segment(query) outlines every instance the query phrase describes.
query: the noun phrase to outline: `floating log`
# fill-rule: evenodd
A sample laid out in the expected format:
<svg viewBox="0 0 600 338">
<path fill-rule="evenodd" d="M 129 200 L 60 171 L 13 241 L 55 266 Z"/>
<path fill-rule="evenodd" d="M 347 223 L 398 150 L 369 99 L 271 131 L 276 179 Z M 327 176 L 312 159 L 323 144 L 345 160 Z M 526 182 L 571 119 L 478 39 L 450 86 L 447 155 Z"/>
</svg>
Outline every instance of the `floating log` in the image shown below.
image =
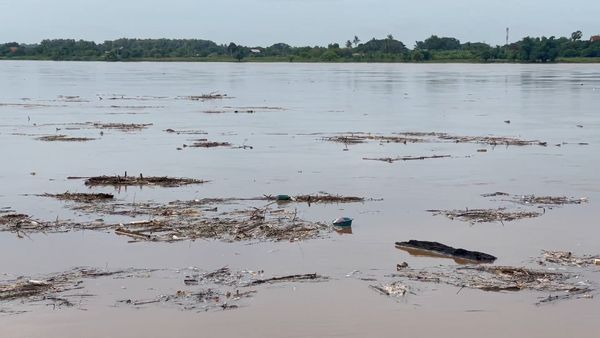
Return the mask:
<svg viewBox="0 0 600 338">
<path fill-rule="evenodd" d="M 458 248 L 458 249 L 436 242 L 412 240 L 406 242 L 396 242 L 395 246 L 400 249 L 414 249 L 432 252 L 439 255 L 471 261 L 485 263 L 492 263 L 497 259 L 496 257 L 485 253 Z"/>
</svg>

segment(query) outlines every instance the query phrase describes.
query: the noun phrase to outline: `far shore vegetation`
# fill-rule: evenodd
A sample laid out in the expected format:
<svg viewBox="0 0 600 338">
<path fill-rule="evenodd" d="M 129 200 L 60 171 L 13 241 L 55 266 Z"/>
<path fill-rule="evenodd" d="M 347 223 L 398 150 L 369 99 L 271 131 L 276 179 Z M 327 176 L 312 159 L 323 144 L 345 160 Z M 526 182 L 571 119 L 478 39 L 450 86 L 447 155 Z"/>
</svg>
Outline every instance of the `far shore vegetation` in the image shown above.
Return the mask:
<svg viewBox="0 0 600 338">
<path fill-rule="evenodd" d="M 425 62 L 520 63 L 543 63 L 554 62 L 577 63 L 589 63 L 600 62 L 600 34 L 584 39 L 581 31 L 575 31 L 568 37 L 526 37 L 518 41 L 500 46 L 493 46 L 480 42 L 471 42 L 461 43 L 457 38 L 432 36 L 422 41 L 417 41 L 411 49 L 390 35 L 382 39 L 375 38 L 363 42 L 357 35 L 342 44 L 334 43 L 325 46 L 316 46 L 294 47 L 284 43 L 279 43 L 266 47 L 251 47 L 234 44 L 218 44 L 210 40 L 189 39 L 121 39 L 99 43 L 91 41 L 68 39 L 45 40 L 35 44 L 23 44 L 15 42 L 0 44 L 0 60 L 45 60 L 68 61 L 156 61 L 245 62 Z"/>
</svg>

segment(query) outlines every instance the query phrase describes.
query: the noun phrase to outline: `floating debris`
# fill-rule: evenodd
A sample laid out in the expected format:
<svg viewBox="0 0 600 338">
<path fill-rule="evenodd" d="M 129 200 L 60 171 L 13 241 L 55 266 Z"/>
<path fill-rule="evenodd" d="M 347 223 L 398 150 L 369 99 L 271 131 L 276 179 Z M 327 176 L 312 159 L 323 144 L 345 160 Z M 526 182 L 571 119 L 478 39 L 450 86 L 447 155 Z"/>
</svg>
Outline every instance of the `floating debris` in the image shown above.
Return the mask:
<svg viewBox="0 0 600 338">
<path fill-rule="evenodd" d="M 266 283 L 270 284 L 284 282 L 289 282 L 312 281 L 324 281 L 328 279 L 327 277 L 321 276 L 315 273 L 305 274 L 290 275 L 278 277 L 270 277 L 272 278 L 254 280 L 246 285 L 253 286 L 261 284 L 266 284 Z"/>
<path fill-rule="evenodd" d="M 57 135 L 53 135 L 37 137 L 36 139 L 42 141 L 46 141 L 51 142 L 55 141 L 68 142 L 82 142 L 96 140 L 95 138 L 81 137 L 73 137 L 61 134 Z"/>
<path fill-rule="evenodd" d="M 30 233 L 42 232 L 46 233 L 79 230 L 112 230 L 118 235 L 126 236 L 135 241 L 169 242 L 200 239 L 212 239 L 230 242 L 239 241 L 298 241 L 315 238 L 332 231 L 331 227 L 324 223 L 305 220 L 298 217 L 296 210 L 288 210 L 279 208 L 273 209 L 268 205 L 262 208 L 250 208 L 236 209 L 229 206 L 228 210 L 220 211 L 216 208 L 206 208 L 206 204 L 187 204 L 182 202 L 166 205 L 145 203 L 130 204 L 124 209 L 116 209 L 117 205 L 106 203 L 85 203 L 78 209 L 92 210 L 95 215 L 105 213 L 113 215 L 132 216 L 151 215 L 151 219 L 119 223 L 106 223 L 100 220 L 89 222 L 73 222 L 66 220 L 47 221 L 35 220 L 25 214 L 11 214 L 0 216 L 0 231 L 12 231 L 23 237 Z"/>
<path fill-rule="evenodd" d="M 140 124 L 132 123 L 128 124 L 124 123 L 105 123 L 93 122 L 95 123 L 91 123 L 91 126 L 98 129 L 112 129 L 126 132 L 143 130 L 153 125 L 152 123 L 144 124 Z"/>
<path fill-rule="evenodd" d="M 232 272 L 229 268 L 225 267 L 212 272 L 185 277 L 184 284 L 193 287 L 186 290 L 179 290 L 172 294 L 158 296 L 154 298 L 137 300 L 127 299 L 118 301 L 118 303 L 138 307 L 154 304 L 179 307 L 181 310 L 203 312 L 213 310 L 225 310 L 236 309 L 243 305 L 242 300 L 252 297 L 259 291 L 248 288 L 266 284 L 285 282 L 289 283 L 296 282 L 319 282 L 328 281 L 327 277 L 313 274 L 292 275 L 259 279 L 255 277 L 262 275 L 264 271 L 257 272 L 245 271 Z M 195 281 L 193 283 L 185 282 L 191 280 Z"/>
<path fill-rule="evenodd" d="M 58 199 L 83 203 L 89 203 L 101 201 L 106 201 L 114 199 L 114 195 L 106 193 L 72 193 L 67 192 L 60 194 L 49 194 L 47 193 L 39 196 L 50 197 Z"/>
<path fill-rule="evenodd" d="M 552 206 L 555 205 L 578 204 L 587 203 L 589 199 L 585 198 L 573 198 L 561 196 L 544 196 L 526 195 L 521 196 L 514 196 L 513 201 L 521 204 L 530 205 Z"/>
<path fill-rule="evenodd" d="M 172 210 L 163 210 L 163 218 L 128 223 L 108 225 L 107 227 L 115 229 L 116 234 L 128 236 L 136 241 L 163 241 L 167 242 L 205 238 L 210 239 L 216 239 L 230 242 L 255 240 L 262 241 L 299 241 L 314 238 L 331 231 L 330 227 L 323 223 L 304 220 L 299 218 L 296 211 L 291 211 L 283 209 L 272 209 L 268 207 L 234 210 L 219 212 L 215 209 L 205 209 L 201 211 L 196 209 Z"/>
<path fill-rule="evenodd" d="M 332 221 L 333 226 L 338 227 L 351 227 L 353 219 L 348 217 L 339 217 L 341 218 L 336 218 L 336 219 Z"/>
<path fill-rule="evenodd" d="M 36 220 L 27 215 L 13 214 L 4 215 L 0 220 L 0 231 L 11 231 L 25 237 L 28 233 L 47 232 L 63 232 L 75 230 L 112 230 L 118 235 L 130 237 L 132 241 L 155 241 L 168 242 L 201 239 L 212 239 L 230 242 L 237 241 L 298 241 L 316 238 L 332 232 L 333 227 L 323 222 L 301 219 L 293 203 L 303 203 L 309 199 L 305 196 L 312 196 L 310 200 L 319 203 L 342 202 L 346 203 L 362 201 L 362 198 L 338 196 L 323 193 L 318 195 L 303 195 L 299 199 L 291 198 L 290 203 L 277 203 L 276 197 L 266 196 L 251 198 L 208 198 L 189 201 L 175 201 L 164 203 L 138 201 L 133 203 L 113 200 L 104 195 L 94 194 L 78 194 L 67 193 L 55 195 L 47 194 L 41 195 L 79 202 L 68 204 L 68 208 L 94 216 L 95 220 L 91 222 L 75 222 L 68 220 Z M 106 215 L 114 216 L 135 217 L 139 220 L 127 222 L 113 223 L 103 221 Z M 264 201 L 267 205 L 259 206 L 248 206 L 248 202 Z M 101 199 L 102 203 L 88 203 Z M 113 184 L 114 176 L 108 183 Z"/>
<path fill-rule="evenodd" d="M 534 145 L 543 146 L 547 146 L 547 142 L 536 140 L 526 140 L 515 138 L 509 137 L 487 136 L 458 136 L 446 134 L 439 134 L 437 137 L 441 140 L 446 140 L 451 141 L 457 143 L 470 143 L 485 144 L 493 146 L 503 145 L 508 146 L 529 146 Z"/>
<path fill-rule="evenodd" d="M 550 292 L 559 294 L 540 302 L 545 302 L 572 298 L 578 295 L 592 292 L 590 286 L 568 273 L 563 273 L 535 270 L 522 267 L 496 266 L 474 265 L 473 266 L 441 267 L 418 269 L 405 268 L 396 272 L 393 276 L 404 278 L 414 281 L 434 283 L 441 283 L 463 288 L 479 289 L 485 291 L 512 291 L 531 290 L 541 292 Z"/>
<path fill-rule="evenodd" d="M 174 133 L 178 135 L 182 134 L 187 135 L 201 135 L 208 134 L 207 132 L 199 130 L 177 130 L 169 128 L 163 131 L 170 133 Z"/>
<path fill-rule="evenodd" d="M 309 204 L 314 203 L 351 203 L 364 202 L 366 198 L 354 196 L 350 196 L 334 195 L 326 193 L 319 193 L 321 194 L 307 195 L 300 195 L 293 197 L 293 201 L 307 203 Z"/>
<path fill-rule="evenodd" d="M 179 96 L 178 99 L 182 99 L 196 101 L 201 101 L 212 100 L 221 99 L 232 98 L 226 95 L 228 94 L 220 94 L 216 92 L 211 92 L 213 93 L 199 95 L 183 96 Z"/>
<path fill-rule="evenodd" d="M 410 137 L 402 136 L 387 136 L 364 133 L 351 133 L 349 134 L 345 134 L 326 137 L 322 138 L 322 140 L 327 141 L 339 143 L 350 144 L 355 144 L 364 143 L 370 141 L 378 141 L 382 143 L 400 143 L 404 144 L 411 143 L 425 142 L 425 140 L 421 138 Z"/>
<path fill-rule="evenodd" d="M 489 197 L 504 196 L 509 196 L 509 194 L 504 192 L 496 192 L 492 193 L 482 194 L 481 196 L 485 197 Z"/>
<path fill-rule="evenodd" d="M 496 257 L 482 252 L 472 251 L 460 248 L 458 249 L 436 242 L 410 240 L 407 242 L 395 242 L 396 249 L 397 248 L 408 251 L 410 253 L 416 250 L 430 252 L 445 257 L 454 258 L 466 261 L 485 263 L 493 263 L 496 259 Z"/>
<path fill-rule="evenodd" d="M 544 250 L 542 255 L 543 261 L 540 261 L 540 264 L 550 263 L 555 264 L 566 266 L 586 267 L 587 266 L 598 264 L 597 261 L 600 260 L 600 255 L 592 256 L 593 255 L 575 256 L 572 252 L 562 251 L 548 251 Z"/>
<path fill-rule="evenodd" d="M 227 142 L 214 142 L 203 140 L 202 141 L 198 141 L 193 143 L 194 144 L 189 145 L 189 147 L 204 148 L 224 147 L 231 147 L 232 145 L 231 143 Z"/>
<path fill-rule="evenodd" d="M 476 209 L 454 210 L 426 210 L 436 215 L 444 215 L 453 220 L 457 219 L 463 221 L 474 223 L 507 222 L 521 219 L 538 217 L 542 215 L 542 213 L 529 211 L 507 211 L 506 208 L 499 208 L 495 209 Z"/>
<path fill-rule="evenodd" d="M 376 141 L 382 143 L 400 143 L 404 144 L 425 142 L 430 143 L 450 142 L 457 143 L 466 143 L 485 144 L 493 146 L 501 145 L 510 146 L 528 146 L 532 145 L 547 146 L 547 142 L 536 140 L 527 140 L 511 137 L 489 136 L 465 136 L 453 135 L 445 133 L 427 132 L 400 132 L 393 135 L 380 135 L 365 133 L 350 133 L 325 137 L 322 140 L 347 144 L 357 144 L 372 141 Z"/>
<path fill-rule="evenodd" d="M 410 156 L 391 158 L 390 157 L 384 158 L 363 158 L 363 160 L 368 160 L 381 161 L 391 163 L 398 161 L 404 161 L 419 160 L 432 159 L 449 158 L 452 156 L 450 155 L 434 155 L 430 156 L 420 156 L 416 157 L 414 156 Z"/>
<path fill-rule="evenodd" d="M 409 292 L 409 287 L 406 285 L 399 282 L 392 282 L 394 283 L 387 284 L 369 285 L 370 288 L 385 296 L 397 297 L 401 297 L 405 295 Z"/>
<path fill-rule="evenodd" d="M 183 185 L 198 184 L 202 184 L 209 181 L 187 178 L 179 178 L 163 176 L 161 177 L 145 177 L 141 174 L 138 176 L 99 176 L 87 178 L 84 185 L 91 186 L 142 186 L 147 185 L 151 186 L 172 187 L 178 187 Z"/>
<path fill-rule="evenodd" d="M 148 95 L 136 96 L 130 96 L 118 94 L 98 94 L 97 96 L 99 100 L 121 100 L 140 101 L 144 101 L 159 100 L 168 99 L 168 97 L 164 96 L 152 96 Z"/>
<path fill-rule="evenodd" d="M 81 285 L 85 279 L 89 279 L 112 276 L 131 276 L 137 274 L 142 270 L 131 269 L 127 270 L 111 271 L 103 271 L 95 269 L 85 268 L 76 268 L 66 272 L 38 277 L 34 279 L 27 277 L 20 277 L 14 280 L 0 281 L 0 302 L 5 303 L 16 301 L 20 304 L 42 303 L 56 307 L 55 308 L 76 306 L 75 298 L 78 304 L 83 298 L 93 296 L 89 294 L 66 294 L 66 292 L 83 289 Z"/>
</svg>

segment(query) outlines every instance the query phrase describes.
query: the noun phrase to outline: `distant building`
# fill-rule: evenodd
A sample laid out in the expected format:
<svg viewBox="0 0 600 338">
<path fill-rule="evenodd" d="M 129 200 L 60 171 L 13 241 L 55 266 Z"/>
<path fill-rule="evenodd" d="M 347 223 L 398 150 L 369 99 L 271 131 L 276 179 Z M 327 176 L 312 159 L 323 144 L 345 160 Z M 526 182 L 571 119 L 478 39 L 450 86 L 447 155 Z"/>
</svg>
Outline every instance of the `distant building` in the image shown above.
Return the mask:
<svg viewBox="0 0 600 338">
<path fill-rule="evenodd" d="M 16 53 L 18 51 L 18 47 L 16 47 L 12 46 L 14 47 L 9 47 L 10 52 L 12 53 Z"/>
<path fill-rule="evenodd" d="M 590 41 L 592 42 L 596 42 L 600 41 L 600 35 L 593 35 L 595 36 L 591 36 Z"/>
<path fill-rule="evenodd" d="M 259 49 L 250 49 L 250 52 L 256 54 L 260 54 L 261 52 L 261 50 Z"/>
</svg>

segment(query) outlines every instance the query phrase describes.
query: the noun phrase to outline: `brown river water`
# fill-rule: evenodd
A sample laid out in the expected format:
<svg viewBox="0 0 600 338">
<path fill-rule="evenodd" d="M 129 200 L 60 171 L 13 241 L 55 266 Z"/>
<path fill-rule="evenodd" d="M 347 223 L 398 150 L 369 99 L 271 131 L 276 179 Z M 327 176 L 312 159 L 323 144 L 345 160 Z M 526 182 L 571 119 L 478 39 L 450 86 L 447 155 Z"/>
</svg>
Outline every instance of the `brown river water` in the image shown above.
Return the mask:
<svg viewBox="0 0 600 338">
<path fill-rule="evenodd" d="M 399 262 L 416 268 L 458 264 L 451 259 L 415 256 L 394 247 L 395 241 L 427 240 L 497 255 L 496 265 L 535 267 L 542 250 L 563 250 L 581 254 L 600 254 L 599 200 L 600 196 L 600 67 L 593 65 L 354 64 L 137 63 L 19 62 L 5 61 L 0 62 L 0 208 L 40 218 L 88 221 L 97 217 L 71 211 L 66 203 L 37 195 L 45 193 L 82 192 L 112 192 L 119 201 L 168 201 L 206 198 L 313 194 L 321 192 L 370 198 L 364 203 L 297 205 L 298 216 L 327 223 L 340 215 L 354 218 L 351 234 L 332 233 L 309 241 L 224 242 L 213 239 L 169 243 L 135 242 L 110 230 L 33 233 L 20 239 L 14 232 L 0 232 L 0 280 L 56 273 L 82 266 L 103 269 L 161 269 L 169 271 L 133 279 L 102 278 L 85 281 L 85 293 L 94 294 L 75 307 L 55 307 L 40 303 L 0 302 L 0 337 L 410 337 L 509 337 L 597 337 L 599 296 L 534 305 L 546 292 L 492 292 L 404 280 L 412 292 L 399 298 L 382 296 L 369 288 L 370 283 L 389 281 Z M 184 275 L 192 266 L 207 272 L 225 266 L 233 270 L 263 270 L 270 275 L 317 273 L 331 278 L 321 283 L 280 283 L 266 286 L 236 310 L 190 311 L 163 303 L 139 307 L 121 306 L 116 300 L 178 291 Z M 538 217 L 506 222 L 472 224 L 432 214 L 426 210 L 514 207 L 514 202 L 480 196 L 499 191 L 516 195 L 563 196 L 588 199 L 584 204 L 558 206 Z M 500 136 L 547 142 L 547 146 L 512 146 L 446 142 L 404 144 L 372 142 L 350 145 L 325 141 L 323 137 L 349 132 L 364 132 L 388 135 L 399 132 L 436 132 L 468 136 Z M 138 187 L 116 190 L 110 187 L 89 188 L 69 176 L 119 175 L 125 173 L 205 179 L 210 183 L 172 188 Z M 88 122 L 153 124 L 144 130 L 129 132 L 68 127 Z M 249 149 L 215 148 L 177 148 L 195 138 L 253 146 Z M 367 161 L 364 157 L 451 155 L 447 158 L 395 162 Z M 96 138 L 88 142 L 44 142 L 35 137 L 60 134 Z M 600 266 L 577 271 L 597 290 L 600 284 Z M 185 97 L 213 93 L 228 94 L 224 99 L 190 100 Z M 202 130 L 202 135 L 166 133 L 170 130 Z"/>
</svg>

